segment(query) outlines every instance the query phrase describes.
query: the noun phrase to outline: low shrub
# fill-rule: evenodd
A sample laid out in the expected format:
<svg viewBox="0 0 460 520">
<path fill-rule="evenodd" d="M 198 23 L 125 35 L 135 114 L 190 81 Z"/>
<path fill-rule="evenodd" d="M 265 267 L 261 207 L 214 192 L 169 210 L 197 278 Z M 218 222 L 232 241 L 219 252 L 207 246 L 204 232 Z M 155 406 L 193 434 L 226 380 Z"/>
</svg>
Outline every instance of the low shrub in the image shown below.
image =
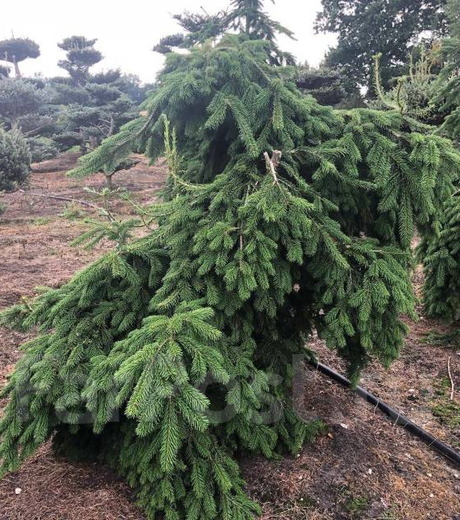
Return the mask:
<svg viewBox="0 0 460 520">
<path fill-rule="evenodd" d="M 27 180 L 30 172 L 31 155 L 25 139 L 20 132 L 16 130 L 6 131 L 0 129 L 0 190 L 8 191 L 12 191 Z"/>
<path fill-rule="evenodd" d="M 55 158 L 58 154 L 60 150 L 56 143 L 52 140 L 48 138 L 43 137 L 33 138 L 27 139 L 27 143 L 31 154 L 31 162 L 40 162 L 51 159 Z"/>
</svg>

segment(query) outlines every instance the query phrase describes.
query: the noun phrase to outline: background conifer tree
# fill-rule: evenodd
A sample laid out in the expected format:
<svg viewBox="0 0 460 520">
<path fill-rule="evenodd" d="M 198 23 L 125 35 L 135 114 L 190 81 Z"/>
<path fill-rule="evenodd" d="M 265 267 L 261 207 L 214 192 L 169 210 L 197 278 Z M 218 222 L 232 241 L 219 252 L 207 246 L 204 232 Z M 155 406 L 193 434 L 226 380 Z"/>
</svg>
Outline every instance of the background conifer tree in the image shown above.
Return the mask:
<svg viewBox="0 0 460 520">
<path fill-rule="evenodd" d="M 458 190 L 459 184 L 457 179 L 455 194 L 446 198 L 434 227 L 434 233 L 424 236 L 420 248 L 420 255 L 423 261 L 425 274 L 424 298 L 425 310 L 429 316 L 434 316 L 458 325 L 460 318 L 460 256 L 459 241 L 460 219 L 460 199 Z M 439 132 L 448 135 L 458 146 L 460 141 L 460 33 L 455 35 L 455 29 L 452 37 L 443 41 L 440 53 L 445 64 L 438 81 L 438 93 L 435 99 L 448 114 Z M 459 15 L 456 11 L 453 21 L 458 20 Z M 456 25 L 452 24 L 454 30 Z"/>
<path fill-rule="evenodd" d="M 94 46 L 97 40 L 90 40 L 82 36 L 73 36 L 66 39 L 57 46 L 67 51 L 67 59 L 59 61 L 59 65 L 67 71 L 71 78 L 56 78 L 50 82 L 54 93 L 53 103 L 57 106 L 64 105 L 59 118 L 59 125 L 53 138 L 63 151 L 78 145 L 83 153 L 93 149 L 104 139 L 116 133 L 122 125 L 139 115 L 135 106 L 144 100 L 147 88 L 141 87 L 138 77 L 124 75 L 118 70 L 110 70 L 106 72 L 94 74 L 90 74 L 90 68 L 103 59 L 102 55 Z"/>
<path fill-rule="evenodd" d="M 40 48 L 34 41 L 28 38 L 17 38 L 13 37 L 6 40 L 0 41 L 0 61 L 4 61 L 13 64 L 15 71 L 16 78 L 21 78 L 21 74 L 19 64 L 27 59 L 35 59 L 40 56 Z"/>
<path fill-rule="evenodd" d="M 322 426 L 300 419 L 292 402 L 293 354 L 315 355 L 308 348 L 308 339 L 314 330 L 348 362 L 350 375 L 356 380 L 362 367 L 372 358 L 388 365 L 399 353 L 407 329 L 399 315 L 412 314 L 414 301 L 409 276 L 411 240 L 416 226 L 430 226 L 442 199 L 451 194 L 460 165 L 460 157 L 448 140 L 429 134 L 423 125 L 401 113 L 359 109 L 341 112 L 321 105 L 298 90 L 294 68 L 274 65 L 272 42 L 228 34 L 218 43 L 193 46 L 188 54 L 169 53 L 155 93 L 144 104 L 148 115 L 131 121 L 86 157 L 72 174 L 83 176 L 98 171 L 111 171 L 134 150 L 144 151 L 153 161 L 164 154 L 168 160 L 169 176 L 162 203 L 139 209 L 144 221 L 159 223 L 143 240 L 125 240 L 133 223 L 127 222 L 117 237 L 110 226 L 86 237 L 91 242 L 106 234 L 118 240 L 115 248 L 60 288 L 45 292 L 31 305 L 19 305 L 2 314 L 2 323 L 24 329 L 38 327 L 40 334 L 24 346 L 25 353 L 2 394 L 10 399 L 0 426 L 2 471 L 13 471 L 47 439 L 54 435 L 55 449 L 63 453 L 93 455 L 115 467 L 137 491 L 139 502 L 151 519 L 161 517 L 171 520 L 242 520 L 256 517 L 260 509 L 246 497 L 234 453 L 260 453 L 269 458 L 285 452 L 296 453 Z"/>
<path fill-rule="evenodd" d="M 418 45 L 423 38 L 429 42 L 446 35 L 447 25 L 445 12 L 447 0 L 322 0 L 322 10 L 317 17 L 316 27 L 318 31 L 335 33 L 338 37 L 338 45 L 331 49 L 326 58 L 326 66 L 343 68 L 350 80 L 354 80 L 357 86 L 366 86 L 370 96 L 374 95 L 372 57 L 378 53 L 382 53 L 381 72 L 384 89 L 389 88 L 391 78 L 402 76 L 405 72 L 409 51 Z"/>
<path fill-rule="evenodd" d="M 340 69 L 332 69 L 322 64 L 318 67 L 310 67 L 308 63 L 297 66 L 297 77 L 296 84 L 304 93 L 312 95 L 320 104 L 345 108 L 365 107 L 360 91 L 356 89 L 353 81 L 348 78 Z"/>
<path fill-rule="evenodd" d="M 66 59 L 59 62 L 60 67 L 67 71 L 76 84 L 82 85 L 87 80 L 89 73 L 89 69 L 103 59 L 102 54 L 94 46 L 98 39 L 88 39 L 82 36 L 73 36 L 63 40 L 58 46 L 66 52 Z"/>
</svg>

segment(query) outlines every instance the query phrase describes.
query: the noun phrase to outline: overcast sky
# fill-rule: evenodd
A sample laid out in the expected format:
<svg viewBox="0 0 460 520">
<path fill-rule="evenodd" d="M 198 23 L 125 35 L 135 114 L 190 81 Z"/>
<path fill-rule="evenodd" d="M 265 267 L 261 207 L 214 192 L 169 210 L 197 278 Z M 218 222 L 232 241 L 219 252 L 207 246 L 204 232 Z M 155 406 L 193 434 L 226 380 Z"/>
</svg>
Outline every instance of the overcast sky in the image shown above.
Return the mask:
<svg viewBox="0 0 460 520">
<path fill-rule="evenodd" d="M 229 0 L 66 0 L 0 0 L 0 40 L 11 37 L 12 32 L 17 37 L 30 37 L 41 46 L 41 57 L 23 62 L 20 67 L 24 75 L 39 73 L 49 76 L 66 74 L 57 65 L 58 60 L 64 58 L 64 53 L 55 45 L 64 38 L 73 35 L 82 35 L 88 38 L 99 38 L 96 46 L 106 58 L 94 67 L 93 71 L 120 68 L 125 72 L 137 74 L 144 82 L 153 81 L 163 62 L 163 57 L 151 50 L 161 37 L 178 31 L 178 27 L 171 18 L 171 14 L 179 13 L 185 10 L 198 11 L 201 6 L 209 12 L 214 12 L 229 5 Z M 335 39 L 332 35 L 316 34 L 313 27 L 316 12 L 320 10 L 321 0 L 278 0 L 276 6 L 266 1 L 266 8 L 270 15 L 295 32 L 297 41 L 280 38 L 282 48 L 293 53 L 301 61 L 307 60 L 312 65 L 318 65 L 328 47 L 334 44 Z"/>
</svg>

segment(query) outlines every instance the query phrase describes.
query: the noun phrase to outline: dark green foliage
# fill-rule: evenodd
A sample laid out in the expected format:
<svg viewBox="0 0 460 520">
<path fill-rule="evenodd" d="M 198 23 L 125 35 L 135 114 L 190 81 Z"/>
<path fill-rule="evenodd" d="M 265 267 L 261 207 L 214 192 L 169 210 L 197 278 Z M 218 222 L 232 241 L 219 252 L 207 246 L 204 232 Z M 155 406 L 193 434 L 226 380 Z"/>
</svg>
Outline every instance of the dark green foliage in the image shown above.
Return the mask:
<svg viewBox="0 0 460 520">
<path fill-rule="evenodd" d="M 320 31 L 338 34 L 338 45 L 329 52 L 325 63 L 332 68 L 339 67 L 344 69 L 346 75 L 360 86 L 368 86 L 371 94 L 373 93 L 372 84 L 372 56 L 382 53 L 381 73 L 384 87 L 388 88 L 390 78 L 402 76 L 410 49 L 424 31 L 428 31 L 433 39 L 445 33 L 447 25 L 444 12 L 446 0 L 322 0 L 323 10 L 318 14 L 316 28 Z"/>
<path fill-rule="evenodd" d="M 34 59 L 40 56 L 40 50 L 38 45 L 32 40 L 28 38 L 14 38 L 1 41 L 0 42 L 0 61 L 5 61 L 14 65 L 15 69 L 16 77 L 20 77 L 21 75 L 19 67 L 19 63 L 30 58 Z"/>
<path fill-rule="evenodd" d="M 346 107 L 364 107 L 364 103 L 358 90 L 355 89 L 352 83 L 344 75 L 341 71 L 324 66 L 316 68 L 311 67 L 307 64 L 297 67 L 297 77 L 296 84 L 304 93 L 312 95 L 320 104 L 324 105 Z"/>
<path fill-rule="evenodd" d="M 425 274 L 424 298 L 425 310 L 428 315 L 440 318 L 451 323 L 458 322 L 460 318 L 460 242 L 459 238 L 460 230 L 460 199 L 457 195 L 449 198 L 446 203 L 440 219 L 440 232 L 429 241 L 423 258 Z"/>
<path fill-rule="evenodd" d="M 419 249 L 420 256 L 423 260 L 425 275 L 424 297 L 425 311 L 430 316 L 435 316 L 458 325 L 460 318 L 460 251 L 459 247 L 460 217 L 460 199 L 456 190 L 455 196 L 446 197 L 441 209 L 433 233 L 424 236 Z M 445 61 L 445 65 L 437 82 L 438 94 L 435 99 L 448 114 L 439 132 L 446 134 L 458 144 L 460 139 L 460 39 L 452 38 L 442 41 L 441 54 Z M 457 189 L 459 181 L 457 177 Z"/>
<path fill-rule="evenodd" d="M 371 358 L 388 365 L 399 353 L 407 329 L 399 315 L 413 313 L 414 299 L 409 278 L 410 244 L 416 226 L 429 226 L 441 199 L 452 191 L 451 181 L 460 166 L 460 158 L 448 141 L 425 133 L 420 124 L 398 113 L 367 110 L 339 111 L 320 106 L 311 96 L 304 96 L 295 86 L 295 69 L 274 66 L 271 43 L 228 35 L 218 44 L 193 47 L 188 55 L 169 53 L 157 90 L 145 105 L 149 115 L 131 121 L 82 160 L 74 175 L 113 171 L 134 150 L 144 150 L 153 161 L 165 153 L 170 172 L 162 203 L 138 209 L 151 232 L 141 240 L 129 241 L 130 230 L 140 222 L 109 222 L 84 239 L 94 243 L 105 235 L 116 240 L 118 246 L 59 289 L 47 291 L 30 305 L 18 305 L 3 314 L 2 323 L 24 329 L 38 327 L 40 335 L 24 346 L 24 353 L 3 394 L 11 398 L 0 425 L 2 469 L 13 470 L 55 432 L 55 449 L 67 453 L 90 452 L 114 466 L 138 492 L 138 498 L 148 517 L 172 520 L 250 520 L 260 511 L 246 496 L 234 456 L 239 452 L 259 453 L 270 458 L 285 452 L 297 453 L 305 440 L 322 430 L 319 422 L 303 421 L 296 412 L 292 396 L 295 354 L 313 355 L 307 343 L 314 330 L 347 361 L 353 379 Z"/>
<path fill-rule="evenodd" d="M 181 48 L 185 46 L 185 36 L 180 33 L 169 35 L 160 39 L 159 43 L 154 46 L 152 50 L 161 54 L 167 54 L 173 52 L 174 48 Z"/>
<path fill-rule="evenodd" d="M 135 75 L 122 73 L 119 69 L 105 71 L 88 76 L 88 83 L 91 83 L 101 85 L 108 85 L 119 90 L 123 94 L 127 96 L 137 105 L 141 104 L 146 98 L 148 92 L 155 87 L 151 84 L 142 84 L 139 78 Z"/>
<path fill-rule="evenodd" d="M 460 35 L 459 37 L 443 40 L 440 53 L 445 61 L 445 65 L 441 72 L 438 84 L 438 94 L 435 98 L 436 103 L 441 104 L 441 108 L 449 114 L 440 130 L 455 140 L 460 142 Z"/>
<path fill-rule="evenodd" d="M 0 191 L 11 191 L 15 189 L 21 184 L 26 181 L 29 175 L 31 158 L 29 150 L 26 142 L 19 131 L 13 130 L 7 132 L 0 128 Z"/>
<path fill-rule="evenodd" d="M 117 132 L 122 125 L 138 115 L 133 103 L 129 97 L 124 94 L 117 88 L 109 85 L 90 84 L 84 87 L 89 99 L 85 105 L 77 104 L 72 104 L 65 107 L 60 116 L 60 132 L 54 136 L 55 141 L 65 146 L 68 145 L 72 146 L 79 145 L 83 151 L 94 149 L 103 139 Z"/>
<path fill-rule="evenodd" d="M 450 36 L 455 37 L 460 37 L 460 0 L 447 0 L 446 14 L 447 14 L 449 25 L 449 32 Z"/>
</svg>

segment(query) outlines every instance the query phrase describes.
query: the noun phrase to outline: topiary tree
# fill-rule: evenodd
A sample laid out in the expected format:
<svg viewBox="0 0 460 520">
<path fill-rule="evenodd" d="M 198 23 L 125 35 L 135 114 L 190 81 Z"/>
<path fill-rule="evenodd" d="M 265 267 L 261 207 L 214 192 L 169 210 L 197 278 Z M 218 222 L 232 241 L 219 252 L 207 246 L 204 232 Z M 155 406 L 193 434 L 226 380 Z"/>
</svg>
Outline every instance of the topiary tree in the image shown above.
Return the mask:
<svg viewBox="0 0 460 520">
<path fill-rule="evenodd" d="M 5 61 L 14 65 L 16 78 L 21 78 L 21 73 L 18 64 L 30 58 L 35 59 L 40 56 L 40 48 L 34 41 L 28 38 L 14 38 L 1 41 L 0 42 L 0 61 Z"/>
<path fill-rule="evenodd" d="M 447 140 L 424 133 L 416 122 L 397 113 L 362 109 L 342 112 L 321 106 L 296 88 L 294 69 L 273 66 L 271 42 L 227 35 L 219 44 L 194 47 L 188 55 L 169 53 L 156 93 L 146 102 L 147 116 L 133 120 L 84 159 L 74 174 L 83 176 L 99 170 L 110 171 L 134 150 L 144 150 L 152 160 L 165 153 L 170 171 L 163 203 L 139 209 L 150 231 L 144 239 L 129 241 L 129 231 L 140 221 L 113 222 L 85 237 L 91 242 L 106 234 L 117 239 L 117 247 L 60 288 L 46 292 L 30 305 L 20 305 L 3 313 L 2 323 L 25 329 L 38 326 L 41 334 L 24 346 L 25 353 L 2 394 L 10 399 L 0 425 L 2 469 L 11 472 L 53 434 L 55 449 L 68 454 L 93 454 L 114 466 L 138 492 L 138 499 L 149 519 L 252 519 L 260 509 L 246 497 L 234 454 L 254 451 L 270 458 L 287 451 L 294 453 L 322 427 L 316 420 L 303 420 L 296 412 L 292 396 L 295 354 L 315 355 L 307 347 L 314 330 L 347 361 L 353 378 L 371 358 L 388 365 L 399 353 L 407 329 L 399 315 L 413 312 L 414 300 L 409 279 L 409 249 L 415 226 L 430 221 L 460 166 L 460 158 Z"/>
<path fill-rule="evenodd" d="M 138 115 L 133 103 L 130 98 L 122 93 L 118 88 L 107 85 L 90 84 L 85 89 L 89 96 L 89 100 L 86 105 L 76 104 L 70 104 L 63 109 L 61 116 L 61 124 L 62 132 L 54 136 L 56 142 L 72 146 L 79 145 L 83 153 L 93 149 L 104 139 L 109 137 L 118 131 L 121 126 Z"/>
<path fill-rule="evenodd" d="M 16 130 L 12 130 L 8 132 L 0 128 L 0 191 L 12 191 L 27 180 L 30 172 L 30 168 L 31 156 L 26 142 L 20 132 Z"/>
<path fill-rule="evenodd" d="M 98 39 L 88 39 L 82 36 L 72 36 L 63 40 L 57 46 L 66 52 L 66 59 L 59 61 L 58 65 L 65 70 L 66 70 L 77 85 L 83 84 L 87 81 L 89 73 L 89 69 L 103 59 L 102 53 L 93 47 Z"/>
<path fill-rule="evenodd" d="M 334 70 L 321 64 L 318 68 L 311 67 L 306 63 L 297 67 L 297 77 L 296 84 L 304 93 L 312 95 L 320 104 L 332 106 L 348 107 L 365 107 L 364 101 L 359 93 L 339 69 Z"/>
<path fill-rule="evenodd" d="M 91 40 L 78 36 L 73 36 L 64 40 L 59 46 L 67 52 L 67 60 L 59 62 L 59 65 L 70 72 L 71 80 L 64 78 L 57 78 L 52 82 L 55 93 L 55 104 L 65 105 L 61 110 L 58 129 L 53 138 L 62 151 L 78 145 L 83 153 L 94 149 L 102 140 L 117 132 L 123 124 L 138 116 L 138 112 L 135 108 L 135 103 L 140 103 L 145 99 L 146 91 L 141 85 L 138 78 L 123 75 L 119 70 L 112 70 L 102 73 L 91 75 L 89 70 L 92 65 L 98 62 L 103 58 L 100 52 L 93 48 L 96 40 Z"/>
</svg>

